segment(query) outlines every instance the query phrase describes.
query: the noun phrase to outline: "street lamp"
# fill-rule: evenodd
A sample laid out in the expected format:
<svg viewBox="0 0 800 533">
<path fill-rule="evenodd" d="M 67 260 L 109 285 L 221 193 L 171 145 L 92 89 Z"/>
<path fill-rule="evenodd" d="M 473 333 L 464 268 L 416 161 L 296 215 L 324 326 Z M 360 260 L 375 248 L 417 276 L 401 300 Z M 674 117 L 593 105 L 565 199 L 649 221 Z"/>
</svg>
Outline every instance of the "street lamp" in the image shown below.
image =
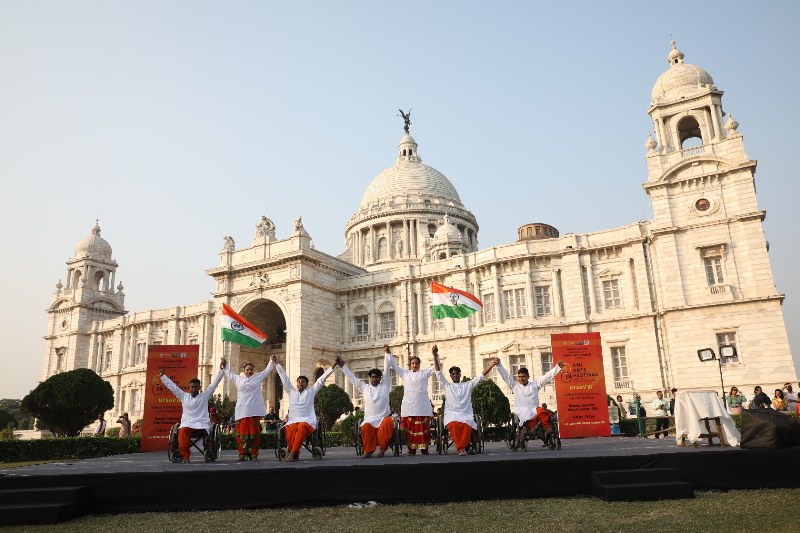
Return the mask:
<svg viewBox="0 0 800 533">
<path fill-rule="evenodd" d="M 722 345 L 719 347 L 720 353 L 718 358 L 712 348 L 705 348 L 697 350 L 698 357 L 701 362 L 705 362 L 715 360 L 718 362 L 719 371 L 722 390 L 722 397 L 723 405 L 727 406 L 722 370 L 723 359 L 730 359 L 736 357 L 737 353 L 735 345 Z"/>
</svg>

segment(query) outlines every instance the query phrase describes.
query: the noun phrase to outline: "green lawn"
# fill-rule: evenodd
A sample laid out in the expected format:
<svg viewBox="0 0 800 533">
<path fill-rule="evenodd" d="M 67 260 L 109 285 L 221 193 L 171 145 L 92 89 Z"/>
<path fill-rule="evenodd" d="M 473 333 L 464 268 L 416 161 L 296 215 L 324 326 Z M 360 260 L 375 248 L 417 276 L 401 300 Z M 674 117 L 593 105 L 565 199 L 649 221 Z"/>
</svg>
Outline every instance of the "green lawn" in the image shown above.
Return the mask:
<svg viewBox="0 0 800 533">
<path fill-rule="evenodd" d="M 800 500 L 800 488 L 752 491 L 697 492 L 694 500 L 610 503 L 589 497 L 548 499 L 488 501 L 430 505 L 391 505 L 215 511 L 211 512 L 145 513 L 86 517 L 59 525 L 4 528 L 3 532 L 9 531 L 102 533 L 127 531 L 148 532 L 153 531 L 198 533 L 207 532 L 324 532 L 349 533 L 437 531 L 441 533 L 468 532 L 494 532 L 513 533 L 533 531 L 540 532 L 644 532 L 648 531 L 782 533 L 795 530 L 800 526 L 800 514 L 794 511 L 793 502 Z"/>
</svg>

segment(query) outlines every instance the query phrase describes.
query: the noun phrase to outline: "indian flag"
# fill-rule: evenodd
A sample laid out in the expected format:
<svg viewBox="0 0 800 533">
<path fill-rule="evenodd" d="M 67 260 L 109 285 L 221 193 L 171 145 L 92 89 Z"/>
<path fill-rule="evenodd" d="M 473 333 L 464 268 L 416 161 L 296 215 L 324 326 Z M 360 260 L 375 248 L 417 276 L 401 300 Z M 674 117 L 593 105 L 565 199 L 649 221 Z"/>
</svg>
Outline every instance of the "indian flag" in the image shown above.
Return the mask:
<svg viewBox="0 0 800 533">
<path fill-rule="evenodd" d="M 255 348 L 264 343 L 267 339 L 266 335 L 243 317 L 238 314 L 231 308 L 227 305 L 223 303 L 221 322 L 221 335 L 223 340 Z"/>
<path fill-rule="evenodd" d="M 482 309 L 482 304 L 479 299 L 470 293 L 436 283 L 432 282 L 431 286 L 432 304 L 432 314 L 434 318 L 441 319 L 446 317 L 457 318 L 465 318 L 470 316 Z"/>
</svg>

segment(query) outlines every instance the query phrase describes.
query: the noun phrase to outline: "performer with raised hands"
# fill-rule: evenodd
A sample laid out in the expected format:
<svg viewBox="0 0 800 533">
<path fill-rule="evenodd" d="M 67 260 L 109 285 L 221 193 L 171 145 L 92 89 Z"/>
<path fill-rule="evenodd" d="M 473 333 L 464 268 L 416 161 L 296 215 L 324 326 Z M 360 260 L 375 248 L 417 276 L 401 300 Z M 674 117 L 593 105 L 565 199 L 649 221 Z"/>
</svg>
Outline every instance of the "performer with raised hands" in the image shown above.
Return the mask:
<svg viewBox="0 0 800 533">
<path fill-rule="evenodd" d="M 460 456 L 467 455 L 467 448 L 471 440 L 473 430 L 477 430 L 473 409 L 471 395 L 474 388 L 499 362 L 499 358 L 494 358 L 481 374 L 475 378 L 465 382 L 461 382 L 461 369 L 453 365 L 449 370 L 450 382 L 445 376 L 441 369 L 438 353 L 438 347 L 434 344 L 432 351 L 436 376 L 445 391 L 444 425 L 447 429 Z"/>
<path fill-rule="evenodd" d="M 233 373 L 229 366 L 225 366 L 225 374 L 231 382 L 235 384 L 238 392 L 235 410 L 236 430 L 236 438 L 239 456 L 239 461 L 249 460 L 257 461 L 260 448 L 261 420 L 266 414 L 265 404 L 261 391 L 261 385 L 274 369 L 275 365 L 272 361 L 259 373 L 254 373 L 254 364 L 248 361 L 242 365 L 243 375 Z"/>
<path fill-rule="evenodd" d="M 314 406 L 314 400 L 316 395 L 323 386 L 325 381 L 332 373 L 336 363 L 326 370 L 317 380 L 313 386 L 309 387 L 309 378 L 303 375 L 299 376 L 296 380 L 296 387 L 292 387 L 291 381 L 274 354 L 270 359 L 274 365 L 282 382 L 285 391 L 289 398 L 288 417 L 285 427 L 285 431 L 288 450 L 286 461 L 291 462 L 296 461 L 301 447 L 308 436 L 316 430 L 317 424 L 317 419 Z"/>
<path fill-rule="evenodd" d="M 384 356 L 384 369 L 373 368 L 368 372 L 369 384 L 356 377 L 341 358 L 337 356 L 336 362 L 353 385 L 361 392 L 364 403 L 364 418 L 360 426 L 363 449 L 362 458 L 371 458 L 377 447 L 379 450 L 376 457 L 383 457 L 393 436 L 394 421 L 391 415 L 389 398 L 391 382 L 388 378 L 390 365 L 388 357 Z M 389 354 L 389 348 L 385 344 L 384 353 Z"/>
<path fill-rule="evenodd" d="M 401 408 L 401 416 L 408 446 L 408 455 L 415 455 L 418 449 L 424 455 L 428 455 L 428 444 L 430 440 L 430 422 L 432 415 L 431 402 L 428 395 L 428 380 L 433 372 L 433 368 L 421 369 L 421 360 L 417 355 L 410 358 L 410 370 L 400 368 L 387 346 L 385 356 L 388 360 L 390 365 L 397 375 L 403 379 L 404 393 Z"/>
</svg>

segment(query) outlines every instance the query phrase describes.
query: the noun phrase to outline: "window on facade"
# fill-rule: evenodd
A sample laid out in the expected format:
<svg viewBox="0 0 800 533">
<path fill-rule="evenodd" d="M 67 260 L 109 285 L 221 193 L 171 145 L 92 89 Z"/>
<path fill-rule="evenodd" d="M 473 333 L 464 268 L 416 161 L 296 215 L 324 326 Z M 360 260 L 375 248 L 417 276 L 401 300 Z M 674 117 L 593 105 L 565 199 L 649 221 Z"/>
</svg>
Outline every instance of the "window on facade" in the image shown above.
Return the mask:
<svg viewBox="0 0 800 533">
<path fill-rule="evenodd" d="M 624 347 L 612 347 L 611 350 L 612 365 L 615 384 L 615 388 L 629 388 L 629 378 L 627 365 L 626 348 Z"/>
<path fill-rule="evenodd" d="M 105 370 L 109 370 L 111 367 L 112 354 L 112 350 L 108 347 L 105 352 L 105 353 L 102 364 L 102 369 Z"/>
<path fill-rule="evenodd" d="M 195 334 L 193 334 L 188 337 L 188 339 L 187 344 L 191 345 L 195 345 L 199 344 L 198 341 L 198 336 Z"/>
<path fill-rule="evenodd" d="M 358 371 L 353 373 L 357 378 L 363 382 L 368 383 L 369 379 L 368 375 L 368 371 Z M 352 399 L 358 399 L 362 397 L 362 393 L 357 387 L 353 386 L 352 389 Z"/>
<path fill-rule="evenodd" d="M 146 342 L 139 342 L 136 346 L 136 357 L 135 364 L 137 365 L 146 363 L 147 346 Z"/>
<path fill-rule="evenodd" d="M 717 345 L 717 353 L 722 364 L 733 363 L 739 363 L 739 356 L 736 336 L 735 332 L 716 333 Z M 736 356 L 728 358 L 729 357 L 724 358 L 720 357 L 720 347 L 727 345 L 734 346 L 737 352 Z"/>
<path fill-rule="evenodd" d="M 487 379 L 497 383 L 497 372 L 495 367 L 484 377 Z M 492 362 L 494 358 L 490 357 L 491 358 L 483 358 L 482 363 L 483 361 L 483 367 L 484 369 L 489 366 Z"/>
<path fill-rule="evenodd" d="M 518 374 L 519 369 L 526 366 L 524 353 L 517 355 L 513 355 L 509 357 L 509 362 L 510 374 L 513 378 Z"/>
<path fill-rule="evenodd" d="M 544 375 L 552 369 L 553 365 L 551 352 L 541 352 L 540 356 L 541 368 L 542 375 Z M 542 388 L 545 390 L 550 386 L 552 386 L 552 382 L 551 384 L 547 384 Z"/>
<path fill-rule="evenodd" d="M 607 309 L 622 307 L 620 288 L 618 279 L 613 279 L 611 280 L 603 281 L 603 286 L 605 305 Z"/>
<path fill-rule="evenodd" d="M 442 386 L 438 379 L 434 377 L 434 378 L 429 380 L 431 383 L 431 391 L 433 396 L 435 400 L 440 399 L 439 397 L 445 393 Z"/>
<path fill-rule="evenodd" d="M 354 317 L 355 331 L 356 336 L 362 337 L 363 336 L 365 337 L 369 335 L 369 330 L 368 315 L 364 314 L 365 315 L 358 315 Z"/>
<path fill-rule="evenodd" d="M 512 290 L 503 290 L 503 315 L 505 319 L 526 317 L 525 293 L 524 289 L 514 289 Z"/>
<path fill-rule="evenodd" d="M 551 314 L 550 293 L 550 286 L 537 286 L 535 289 L 536 316 L 546 316 Z"/>
<path fill-rule="evenodd" d="M 495 315 L 495 299 L 493 293 L 487 293 L 489 294 L 484 294 L 482 299 L 483 303 L 483 319 L 484 323 L 493 322 L 496 320 Z"/>
<path fill-rule="evenodd" d="M 712 286 L 724 283 L 724 279 L 722 267 L 722 260 L 721 256 L 704 257 L 704 263 L 708 286 Z"/>
<path fill-rule="evenodd" d="M 382 338 L 393 338 L 395 335 L 395 311 L 385 312 L 380 313 L 381 330 L 381 334 Z"/>
<path fill-rule="evenodd" d="M 126 411 L 126 402 L 125 404 L 126 396 L 126 391 L 124 388 L 120 393 L 119 406 L 119 410 L 122 411 Z"/>
<path fill-rule="evenodd" d="M 385 259 L 388 255 L 388 240 L 384 237 L 378 238 L 378 259 Z"/>
<path fill-rule="evenodd" d="M 131 413 L 139 413 L 139 390 L 134 388 L 130 390 L 130 406 L 128 410 Z"/>
<path fill-rule="evenodd" d="M 429 314 L 432 318 L 432 326 L 434 331 L 444 331 L 445 329 L 445 324 L 444 319 L 434 318 L 433 319 L 433 315 L 432 308 L 429 308 Z"/>
<path fill-rule="evenodd" d="M 59 371 L 63 370 L 66 362 L 66 348 L 60 348 L 56 350 L 56 370 Z"/>
</svg>

